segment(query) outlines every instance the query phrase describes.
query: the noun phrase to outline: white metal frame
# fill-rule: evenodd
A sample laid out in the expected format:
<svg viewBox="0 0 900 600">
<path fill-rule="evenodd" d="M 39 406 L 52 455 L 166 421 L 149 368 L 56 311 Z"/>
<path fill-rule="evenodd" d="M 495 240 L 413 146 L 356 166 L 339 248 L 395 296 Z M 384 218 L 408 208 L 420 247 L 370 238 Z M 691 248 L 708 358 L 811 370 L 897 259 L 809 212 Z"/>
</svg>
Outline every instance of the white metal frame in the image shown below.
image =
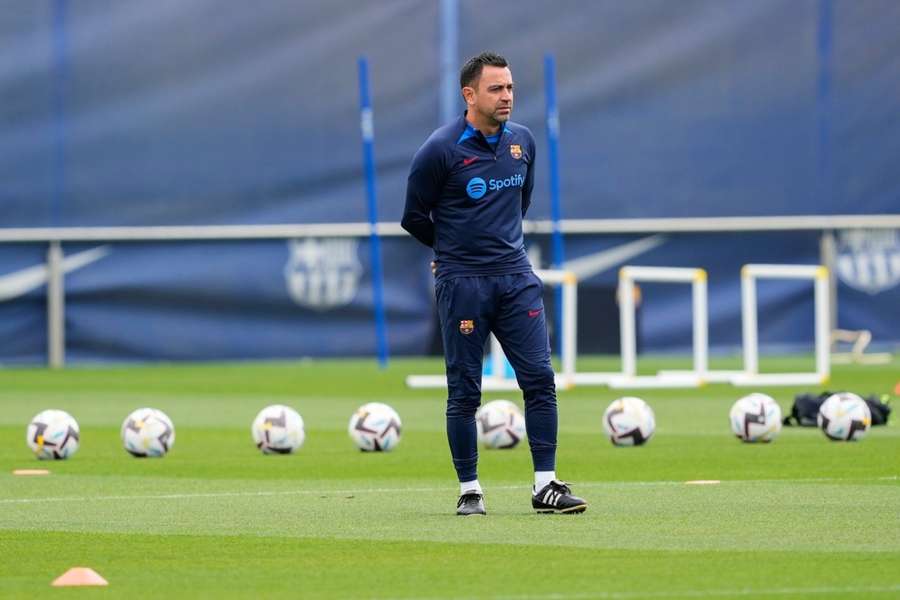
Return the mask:
<svg viewBox="0 0 900 600">
<path fill-rule="evenodd" d="M 700 268 L 655 267 L 625 266 L 619 272 L 618 298 L 619 302 L 622 373 L 609 379 L 608 384 L 612 388 L 698 387 L 705 384 L 708 378 L 708 331 L 707 272 Z M 692 295 L 692 331 L 693 369 L 688 371 L 661 371 L 655 375 L 637 376 L 636 338 L 634 285 L 637 281 L 667 283 L 687 283 L 691 285 Z"/>
<path fill-rule="evenodd" d="M 740 386 L 771 385 L 824 385 L 830 378 L 830 333 L 829 270 L 823 265 L 792 265 L 748 264 L 741 271 L 743 344 L 744 372 L 732 377 L 732 384 Z M 816 366 L 814 373 L 759 373 L 758 360 L 758 338 L 756 280 L 763 279 L 812 279 L 814 284 L 815 320 L 815 344 Z"/>
<path fill-rule="evenodd" d="M 354 237 L 371 235 L 372 225 L 367 222 L 248 225 L 82 227 L 39 228 L 35 227 L 13 228 L 0 227 L 0 243 L 71 241 L 164 241 L 246 239 L 286 239 L 296 237 Z M 646 219 L 562 219 L 557 227 L 563 234 L 608 234 L 686 232 L 835 230 L 860 228 L 871 229 L 900 229 L 900 214 L 871 214 L 867 215 L 827 215 L 740 217 L 662 218 Z M 523 233 L 552 233 L 557 228 L 551 220 L 530 220 L 523 222 Z M 408 235 L 397 222 L 379 222 L 375 228 L 377 235 L 399 237 Z"/>
<path fill-rule="evenodd" d="M 535 270 L 536 275 L 540 277 L 545 284 L 562 286 L 562 335 L 561 372 L 556 374 L 556 386 L 567 390 L 576 384 L 575 362 L 577 355 L 577 277 L 571 272 L 559 270 Z M 516 379 L 505 377 L 504 354 L 498 340 L 491 334 L 491 348 L 489 360 L 492 366 L 491 375 L 482 377 L 482 391 L 503 391 L 519 389 Z M 447 387 L 446 375 L 411 375 L 406 378 L 406 385 L 411 388 L 426 389 Z"/>
<path fill-rule="evenodd" d="M 65 284 L 62 265 L 64 257 L 60 242 L 54 241 L 49 244 L 47 255 L 48 274 L 47 285 L 47 316 L 48 328 L 47 332 L 48 348 L 48 363 L 51 368 L 61 368 L 65 362 L 65 329 L 63 316 L 65 312 Z"/>
</svg>

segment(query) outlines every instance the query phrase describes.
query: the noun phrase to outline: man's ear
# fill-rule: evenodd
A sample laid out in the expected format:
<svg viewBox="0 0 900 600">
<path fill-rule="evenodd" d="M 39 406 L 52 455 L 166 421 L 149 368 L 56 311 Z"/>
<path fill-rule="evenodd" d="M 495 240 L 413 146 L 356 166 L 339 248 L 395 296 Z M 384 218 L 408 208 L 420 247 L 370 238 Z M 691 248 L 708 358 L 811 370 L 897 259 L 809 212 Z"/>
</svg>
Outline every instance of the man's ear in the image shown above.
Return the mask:
<svg viewBox="0 0 900 600">
<path fill-rule="evenodd" d="M 475 105 L 475 90 L 471 87 L 467 86 L 463 87 L 461 91 L 464 99 L 467 105 Z"/>
</svg>

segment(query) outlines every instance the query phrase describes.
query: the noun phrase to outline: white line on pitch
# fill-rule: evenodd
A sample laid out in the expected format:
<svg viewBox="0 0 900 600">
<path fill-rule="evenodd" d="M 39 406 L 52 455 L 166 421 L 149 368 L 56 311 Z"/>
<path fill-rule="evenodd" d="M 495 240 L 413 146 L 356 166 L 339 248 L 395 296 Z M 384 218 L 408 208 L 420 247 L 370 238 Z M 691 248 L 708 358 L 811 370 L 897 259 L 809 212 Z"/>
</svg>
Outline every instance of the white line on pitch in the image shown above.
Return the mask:
<svg viewBox="0 0 900 600">
<path fill-rule="evenodd" d="M 311 490 L 260 491 L 254 492 L 220 492 L 198 493 L 180 493 L 153 495 L 143 495 L 89 496 L 50 497 L 40 498 L 0 499 L 0 504 L 33 503 L 73 501 L 92 501 L 148 499 L 152 500 L 179 499 L 192 499 L 236 497 L 268 497 L 302 495 L 318 495 L 322 496 L 352 494 L 376 493 L 431 492 L 450 491 L 454 488 L 446 487 L 442 488 L 378 488 Z M 513 489 L 525 489 L 526 486 L 495 486 L 491 488 L 504 490 Z"/>
<path fill-rule="evenodd" d="M 350 489 L 304 490 L 265 491 L 247 492 L 219 492 L 197 493 L 179 493 L 152 495 L 81 496 L 8 499 L 0 499 L 0 504 L 35 503 L 75 501 L 137 500 L 194 499 L 236 497 L 267 497 L 301 495 L 318 495 L 322 496 L 352 494 L 375 493 L 431 492 L 450 491 L 454 488 L 447 487 L 439 488 L 372 488 Z M 525 489 L 526 486 L 496 486 L 491 489 Z"/>
<path fill-rule="evenodd" d="M 85 501 L 144 500 L 164 500 L 197 499 L 236 497 L 270 497 L 300 495 L 318 495 L 322 496 L 372 493 L 377 494 L 413 492 L 421 493 L 436 492 L 454 493 L 455 487 L 422 487 L 418 488 L 404 487 L 309 490 L 259 491 L 249 492 L 220 492 L 178 493 L 147 495 L 72 496 L 43 497 L 33 498 L 12 498 L 0 499 L 0 505 Z M 824 483 L 881 480 L 898 480 L 897 475 L 888 477 L 840 479 L 834 478 L 781 479 L 757 480 L 723 480 L 721 484 L 748 483 Z M 600 488 L 605 487 L 633 487 L 678 486 L 685 485 L 685 481 L 639 481 L 635 482 L 583 482 L 576 487 Z M 504 490 L 518 490 L 531 489 L 526 485 L 505 485 L 503 486 L 491 486 L 485 491 Z"/>
<path fill-rule="evenodd" d="M 786 596 L 805 595 L 830 595 L 867 593 L 886 594 L 900 591 L 900 583 L 886 586 L 819 587 L 805 588 L 798 587 L 784 588 L 752 588 L 732 589 L 641 592 L 636 591 L 632 592 L 552 593 L 515 595 L 477 596 L 478 600 L 623 600 L 646 598 L 693 598 L 763 596 L 774 595 Z M 415 600 L 445 600 L 449 597 L 433 596 L 435 597 L 415 597 Z M 454 600 L 475 600 L 475 597 L 453 596 Z"/>
</svg>

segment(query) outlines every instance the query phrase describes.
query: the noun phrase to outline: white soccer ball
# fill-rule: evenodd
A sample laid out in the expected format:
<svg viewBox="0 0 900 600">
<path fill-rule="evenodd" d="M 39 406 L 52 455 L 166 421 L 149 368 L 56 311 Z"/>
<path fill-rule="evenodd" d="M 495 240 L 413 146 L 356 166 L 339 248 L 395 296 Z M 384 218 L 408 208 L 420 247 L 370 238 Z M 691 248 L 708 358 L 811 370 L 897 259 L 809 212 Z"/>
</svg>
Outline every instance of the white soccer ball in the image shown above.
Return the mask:
<svg viewBox="0 0 900 600">
<path fill-rule="evenodd" d="M 865 401 L 858 395 L 847 392 L 840 392 L 830 396 L 821 404 L 817 419 L 819 427 L 828 438 L 835 441 L 858 441 L 865 436 L 871 425 L 871 412 Z"/>
<path fill-rule="evenodd" d="M 354 443 L 358 448 L 364 451 L 389 451 L 395 448 L 400 441 L 402 424 L 398 413 L 391 407 L 382 403 L 374 402 L 363 405 L 352 415 L 348 427 L 348 432 Z"/>
<path fill-rule="evenodd" d="M 781 430 L 782 424 L 780 407 L 774 399 L 767 395 L 759 393 L 752 393 L 737 400 L 730 411 L 730 421 L 732 430 L 736 436 L 744 442 L 770 442 L 775 439 Z"/>
<path fill-rule="evenodd" d="M 136 457 L 161 457 L 166 455 L 171 449 L 175 441 L 175 429 L 173 423 L 166 414 L 159 410 L 151 408 L 141 408 L 134 411 L 126 417 L 121 428 L 121 437 L 125 450 Z"/>
<path fill-rule="evenodd" d="M 623 397 L 613 401 L 606 410 L 603 416 L 603 427 L 606 434 L 614 445 L 621 446 L 638 446 L 646 443 L 652 436 L 655 430 L 655 419 L 653 411 L 647 403 L 636 397 Z"/>
<path fill-rule="evenodd" d="M 524 417 L 516 404 L 508 400 L 501 399 L 489 402 L 481 406 L 475 415 L 478 440 L 485 447 L 489 449 L 510 449 L 518 445 L 526 436 L 526 426 Z"/>
<path fill-rule="evenodd" d="M 26 430 L 26 442 L 38 459 L 63 459 L 67 458 L 76 452 L 79 446 L 80 432 L 78 424 L 73 417 L 64 411 L 49 409 L 38 413 L 31 421 Z"/>
<path fill-rule="evenodd" d="M 280 405 L 271 405 L 261 410 L 256 417 L 252 425 L 252 434 L 255 445 L 265 454 L 291 454 L 301 447 L 305 439 L 304 421 L 297 411 L 288 406 Z"/>
</svg>

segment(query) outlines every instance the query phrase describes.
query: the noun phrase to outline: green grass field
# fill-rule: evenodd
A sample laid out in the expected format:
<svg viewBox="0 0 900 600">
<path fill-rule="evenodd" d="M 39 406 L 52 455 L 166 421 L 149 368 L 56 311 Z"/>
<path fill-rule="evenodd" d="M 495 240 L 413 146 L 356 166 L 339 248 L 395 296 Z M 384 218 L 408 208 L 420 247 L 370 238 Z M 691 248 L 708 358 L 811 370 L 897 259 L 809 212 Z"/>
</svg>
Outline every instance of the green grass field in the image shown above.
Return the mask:
<svg viewBox="0 0 900 600">
<path fill-rule="evenodd" d="M 444 392 L 405 389 L 404 375 L 442 371 L 440 361 L 396 360 L 383 372 L 370 361 L 347 361 L 74 369 L 56 372 L 39 369 L 0 369 L 0 597 L 70 596 L 211 597 L 580 599 L 587 598 L 900 598 L 900 427 L 875 427 L 861 443 L 830 443 L 817 429 L 787 429 L 770 445 L 743 445 L 730 434 L 727 414 L 734 400 L 750 390 L 715 385 L 699 390 L 652 390 L 637 392 L 655 409 L 658 430 L 648 446 L 616 449 L 602 436 L 601 415 L 609 402 L 621 393 L 600 387 L 561 392 L 558 474 L 591 504 L 585 515 L 534 515 L 529 504 L 531 465 L 527 446 L 508 451 L 482 451 L 479 478 L 485 486 L 487 518 L 459 518 L 454 515 L 457 488 L 444 432 Z M 178 428 L 174 450 L 164 459 L 135 460 L 122 449 L 118 435 L 122 418 L 139 406 L 153 406 L 167 412 Z M 81 424 L 81 448 L 68 461 L 38 463 L 25 445 L 25 427 L 33 415 L 44 408 L 63 408 Z M 249 428 L 255 413 L 272 402 L 293 405 L 306 420 L 307 442 L 295 456 L 263 456 L 252 444 Z M 368 400 L 394 405 L 404 421 L 403 441 L 394 453 L 364 454 L 354 450 L 345 430 L 352 411 Z M 900 361 L 887 366 L 837 366 L 830 387 L 866 393 L 891 391 L 900 375 Z M 109 588 L 53 589 L 49 583 L 71 566 L 89 566 L 109 580 Z M 797 388 L 767 388 L 787 412 Z M 49 477 L 14 477 L 12 469 L 49 467 Z M 580 367 L 615 369 L 617 361 L 593 358 Z M 802 358 L 771 361 L 767 366 L 790 371 Z M 721 485 L 686 485 L 684 481 L 721 479 Z M 666 367 L 678 362 L 659 359 L 643 366 Z M 486 394 L 486 399 L 508 397 L 522 403 L 518 394 Z"/>
</svg>

